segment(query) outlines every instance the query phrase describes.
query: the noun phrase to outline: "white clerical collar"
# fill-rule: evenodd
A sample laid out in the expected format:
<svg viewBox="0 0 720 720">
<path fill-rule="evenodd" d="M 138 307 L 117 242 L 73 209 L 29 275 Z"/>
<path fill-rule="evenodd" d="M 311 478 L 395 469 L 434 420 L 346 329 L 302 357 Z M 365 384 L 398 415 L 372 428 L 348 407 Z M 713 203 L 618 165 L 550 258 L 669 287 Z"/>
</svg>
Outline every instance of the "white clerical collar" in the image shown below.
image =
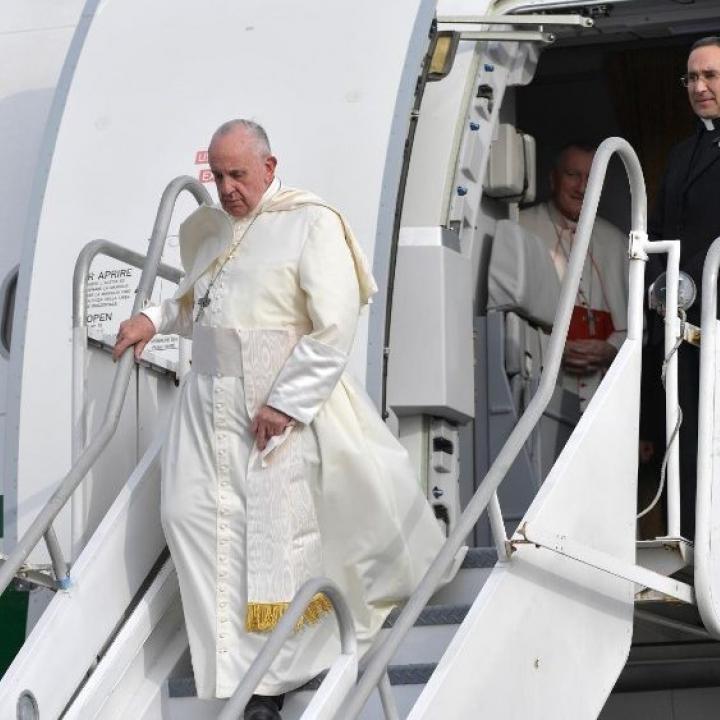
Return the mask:
<svg viewBox="0 0 720 720">
<path fill-rule="evenodd" d="M 707 118 L 700 118 L 705 127 L 707 131 L 713 131 L 715 128 L 715 119 Z"/>
<path fill-rule="evenodd" d="M 262 196 L 254 209 L 249 213 L 249 217 L 253 217 L 262 211 L 263 206 L 278 192 L 281 186 L 281 182 L 279 178 L 275 177 Z"/>
<path fill-rule="evenodd" d="M 279 178 L 275 177 L 263 195 L 259 203 L 258 202 L 258 207 L 261 207 L 280 190 L 281 186 L 281 182 Z"/>
</svg>

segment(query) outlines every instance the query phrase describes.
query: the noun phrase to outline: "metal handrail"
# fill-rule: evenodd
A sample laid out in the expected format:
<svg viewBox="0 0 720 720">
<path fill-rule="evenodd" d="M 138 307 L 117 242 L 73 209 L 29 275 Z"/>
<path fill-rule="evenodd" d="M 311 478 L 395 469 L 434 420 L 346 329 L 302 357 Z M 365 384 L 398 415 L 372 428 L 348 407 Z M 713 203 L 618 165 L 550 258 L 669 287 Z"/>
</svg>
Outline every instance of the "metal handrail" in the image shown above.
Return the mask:
<svg viewBox="0 0 720 720">
<path fill-rule="evenodd" d="M 323 593 L 333 606 L 340 630 L 341 654 L 332 666 L 338 668 L 341 663 L 354 660 L 354 675 L 357 679 L 358 658 L 357 643 L 352 614 L 340 590 L 330 579 L 320 577 L 308 580 L 297 592 L 290 605 L 261 651 L 246 673 L 230 699 L 228 700 L 217 720 L 236 720 L 240 715 L 285 642 L 293 633 L 297 623 L 316 594 Z M 330 679 L 333 671 L 332 667 L 320 687 Z"/>
<path fill-rule="evenodd" d="M 717 348 L 716 344 L 717 326 L 718 273 L 720 266 L 720 238 L 716 238 L 708 250 L 703 269 L 702 290 L 700 364 L 699 398 L 698 405 L 698 432 L 695 549 L 694 558 L 694 581 L 697 604 L 704 626 L 715 639 L 720 638 L 720 625 L 714 593 L 716 582 L 711 561 L 713 542 L 712 503 L 713 493 L 713 443 L 716 395 Z"/>
<path fill-rule="evenodd" d="M 561 286 L 558 308 L 548 347 L 547 359 L 537 391 L 435 559 L 396 620 L 393 627 L 370 661 L 358 683 L 348 696 L 342 710 L 342 720 L 351 720 L 359 715 L 372 692 L 383 676 L 392 657 L 430 599 L 454 558 L 484 511 L 551 400 L 559 371 L 566 338 L 609 160 L 617 152 L 627 170 L 632 196 L 631 237 L 647 239 L 647 201 L 642 171 L 638 158 L 631 146 L 622 138 L 609 138 L 602 143 L 596 151 L 566 273 Z M 633 298 L 633 307 L 629 310 L 628 339 L 639 340 L 642 332 L 642 308 Z M 631 276 L 636 285 L 644 270 L 642 258 L 636 258 Z"/>
<path fill-rule="evenodd" d="M 90 242 L 81 250 L 76 261 L 73 278 L 73 328 L 87 326 L 87 284 L 89 271 L 92 264 L 97 255 L 102 254 L 140 269 L 144 268 L 147 256 L 118 244 L 104 239 L 97 239 Z M 155 275 L 179 284 L 184 272 L 175 267 L 159 262 Z"/>
<path fill-rule="evenodd" d="M 118 424 L 134 362 L 133 348 L 128 348 L 118 362 L 103 422 L 97 434 L 61 481 L 59 486 L 0 567 L 0 594 L 6 589 L 33 549 L 43 535 L 53 534 L 52 522 L 65 505 L 75 489 L 85 477 L 113 436 Z M 170 182 L 164 191 L 158 209 L 150 241 L 147 259 L 140 278 L 133 307 L 133 314 L 139 311 L 151 294 L 176 200 L 182 191 L 188 190 L 200 204 L 212 202 L 206 188 L 196 180 L 188 176 L 181 176 Z M 66 568 L 59 545 L 55 543 L 47 543 L 54 568 Z M 68 570 L 64 569 L 64 575 L 57 577 L 59 587 L 67 587 L 69 583 Z"/>
<path fill-rule="evenodd" d="M 675 345 L 681 333 L 678 309 L 678 294 L 680 255 L 680 240 L 661 240 L 648 243 L 646 249 L 648 253 L 667 254 L 665 311 L 664 320 L 664 356 L 666 364 L 665 377 L 665 419 L 667 463 L 666 467 L 667 523 L 667 538 L 681 538 L 680 511 L 680 477 L 679 454 L 680 438 L 676 431 L 680 410 L 678 399 L 678 358 Z"/>
<path fill-rule="evenodd" d="M 76 261 L 73 276 L 73 331 L 72 364 L 72 407 L 71 460 L 74 464 L 87 445 L 86 400 L 86 358 L 88 347 L 87 306 L 88 302 L 87 293 L 88 275 L 94 259 L 101 254 L 141 269 L 145 264 L 146 256 L 113 242 L 103 239 L 97 239 L 90 242 L 81 250 Z M 71 501 L 71 560 L 75 560 L 81 549 L 81 542 L 84 531 L 81 516 L 81 500 L 77 493 L 73 493 Z M 159 263 L 156 276 L 178 284 L 183 275 L 181 270 L 163 263 Z M 56 577 L 61 577 L 56 568 Z"/>
</svg>

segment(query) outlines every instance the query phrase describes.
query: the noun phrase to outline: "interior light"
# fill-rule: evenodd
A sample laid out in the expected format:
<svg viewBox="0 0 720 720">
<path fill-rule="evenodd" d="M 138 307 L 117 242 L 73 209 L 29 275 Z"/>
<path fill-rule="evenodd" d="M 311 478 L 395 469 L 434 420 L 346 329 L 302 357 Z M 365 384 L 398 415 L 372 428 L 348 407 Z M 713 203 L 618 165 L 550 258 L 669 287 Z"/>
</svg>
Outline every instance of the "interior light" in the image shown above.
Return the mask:
<svg viewBox="0 0 720 720">
<path fill-rule="evenodd" d="M 695 282 L 686 272 L 679 271 L 678 296 L 678 308 L 685 311 L 692 306 L 696 299 L 697 295 L 697 290 Z M 651 285 L 648 291 L 648 304 L 650 308 L 656 310 L 659 314 L 664 316 L 665 312 L 666 298 L 666 273 L 661 273 Z"/>
<path fill-rule="evenodd" d="M 448 31 L 439 31 L 436 36 L 428 73 L 428 81 L 437 81 L 442 79 L 448 75 L 451 71 L 459 42 L 460 34 L 456 32 Z"/>
</svg>

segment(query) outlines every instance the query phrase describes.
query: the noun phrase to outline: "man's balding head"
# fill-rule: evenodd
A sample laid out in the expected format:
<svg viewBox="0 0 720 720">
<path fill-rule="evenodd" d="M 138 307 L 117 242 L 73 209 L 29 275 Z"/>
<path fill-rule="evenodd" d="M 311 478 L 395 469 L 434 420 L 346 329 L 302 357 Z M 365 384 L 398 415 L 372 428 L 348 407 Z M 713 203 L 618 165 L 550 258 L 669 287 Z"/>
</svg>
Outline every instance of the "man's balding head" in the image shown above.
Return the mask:
<svg viewBox="0 0 720 720">
<path fill-rule="evenodd" d="M 209 146 L 208 157 L 222 207 L 231 215 L 237 218 L 243 218 L 252 212 L 273 180 L 277 159 L 272 155 L 267 135 L 260 125 L 250 120 L 236 119 L 224 123 L 214 132 Z"/>
</svg>

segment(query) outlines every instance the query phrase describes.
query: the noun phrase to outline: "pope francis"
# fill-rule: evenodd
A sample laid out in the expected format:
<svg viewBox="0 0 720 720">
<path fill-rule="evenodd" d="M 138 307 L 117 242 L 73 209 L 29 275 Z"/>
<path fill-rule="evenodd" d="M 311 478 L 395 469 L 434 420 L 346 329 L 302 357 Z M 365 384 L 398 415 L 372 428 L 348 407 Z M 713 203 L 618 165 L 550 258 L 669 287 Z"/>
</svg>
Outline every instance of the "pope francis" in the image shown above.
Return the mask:
<svg viewBox="0 0 720 720">
<path fill-rule="evenodd" d="M 181 259 L 186 273 L 174 297 L 121 323 L 114 352 L 116 357 L 132 345 L 137 357 L 155 333 L 177 333 L 193 339 L 192 365 L 173 413 L 163 457 L 162 521 L 179 580 L 198 695 L 204 698 L 230 696 L 300 586 L 311 577 L 325 574 L 340 586 L 352 610 L 359 642 L 366 650 L 391 609 L 411 593 L 444 540 L 401 446 L 385 426 L 369 399 L 344 371 L 353 341 L 358 314 L 376 290 L 366 259 L 343 216 L 311 193 L 283 187 L 275 175 L 276 163 L 263 128 L 249 120 L 233 120 L 222 125 L 212 137 L 208 156 L 222 208 L 203 206 L 186 219 L 180 230 Z M 330 665 L 339 651 L 339 638 L 327 599 L 319 594 L 308 607 L 301 626 L 277 658 L 245 710 L 245 720 L 279 719 L 283 693 L 299 687 Z"/>
</svg>

